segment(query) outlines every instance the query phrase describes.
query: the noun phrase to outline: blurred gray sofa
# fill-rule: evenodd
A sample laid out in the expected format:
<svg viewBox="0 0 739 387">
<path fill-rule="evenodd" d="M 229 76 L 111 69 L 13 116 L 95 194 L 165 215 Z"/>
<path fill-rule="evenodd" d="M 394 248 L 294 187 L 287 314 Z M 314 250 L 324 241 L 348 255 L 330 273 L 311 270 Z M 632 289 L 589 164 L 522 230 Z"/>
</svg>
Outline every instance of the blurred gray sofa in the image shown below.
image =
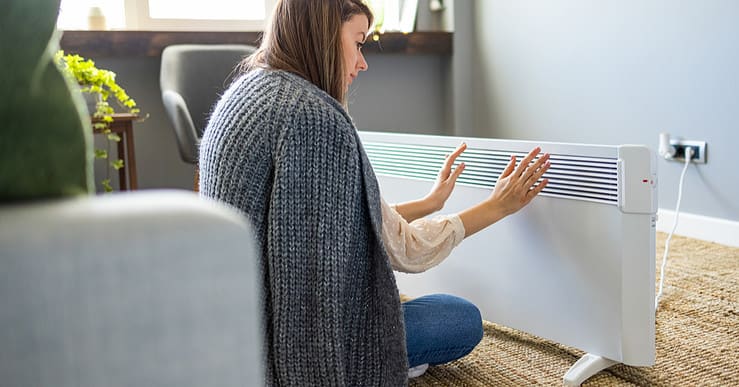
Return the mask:
<svg viewBox="0 0 739 387">
<path fill-rule="evenodd" d="M 257 386 L 263 384 L 257 274 L 257 256 L 250 230 L 243 217 L 234 211 L 185 191 L 141 191 L 127 193 L 0 205 L 0 386 L 178 386 Z"/>
</svg>

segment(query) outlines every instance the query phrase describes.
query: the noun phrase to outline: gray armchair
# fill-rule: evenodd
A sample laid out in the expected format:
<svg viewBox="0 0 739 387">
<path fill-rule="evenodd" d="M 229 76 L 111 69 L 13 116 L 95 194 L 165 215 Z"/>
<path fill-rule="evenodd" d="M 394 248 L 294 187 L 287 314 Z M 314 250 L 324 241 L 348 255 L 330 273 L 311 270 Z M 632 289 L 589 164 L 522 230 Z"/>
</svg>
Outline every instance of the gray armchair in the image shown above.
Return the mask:
<svg viewBox="0 0 739 387">
<path fill-rule="evenodd" d="M 185 45 L 173 45 L 165 48 L 162 54 L 160 81 L 163 102 L 168 116 L 174 127 L 181 159 L 186 162 L 197 164 L 199 143 L 210 113 L 219 96 L 228 86 L 236 73 L 235 68 L 242 59 L 255 51 L 254 47 L 246 45 L 204 45 L 189 44 Z"/>
<path fill-rule="evenodd" d="M 0 384 L 4 386 L 138 386 L 263 386 L 258 293 L 257 256 L 249 228 L 243 217 L 234 211 L 186 192 L 164 191 L 139 192 L 0 205 Z"/>
</svg>

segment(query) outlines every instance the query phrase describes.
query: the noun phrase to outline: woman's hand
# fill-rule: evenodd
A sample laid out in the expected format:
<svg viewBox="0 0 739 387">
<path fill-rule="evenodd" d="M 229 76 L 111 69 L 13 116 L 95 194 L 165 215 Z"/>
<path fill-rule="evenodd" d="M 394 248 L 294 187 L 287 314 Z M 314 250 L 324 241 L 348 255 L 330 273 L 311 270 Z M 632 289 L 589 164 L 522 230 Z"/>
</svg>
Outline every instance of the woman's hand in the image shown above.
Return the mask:
<svg viewBox="0 0 739 387">
<path fill-rule="evenodd" d="M 515 213 L 529 203 L 547 184 L 549 180 L 545 179 L 537 186 L 537 182 L 548 169 L 550 165 L 549 161 L 549 154 L 542 155 L 537 161 L 532 164 L 531 163 L 540 152 L 540 148 L 536 147 L 516 166 L 516 157 L 512 155 L 509 163 L 498 179 L 493 192 L 488 200 L 502 211 L 506 216 Z"/>
<path fill-rule="evenodd" d="M 465 168 L 465 164 L 461 163 L 454 170 L 452 168 L 457 158 L 465 151 L 467 147 L 466 143 L 462 143 L 456 148 L 454 152 L 446 156 L 444 164 L 438 174 L 435 184 L 425 199 L 434 205 L 430 206 L 437 211 L 441 210 L 453 191 L 457 179 Z"/>
<path fill-rule="evenodd" d="M 532 164 L 532 162 L 540 152 L 540 148 L 536 146 L 516 167 L 516 157 L 512 155 L 509 163 L 498 179 L 492 194 L 484 201 L 459 213 L 460 218 L 465 228 L 465 238 L 511 214 L 515 213 L 526 205 L 537 195 L 542 191 L 548 182 L 548 178 L 536 183 L 550 167 L 549 154 L 544 154 Z"/>
<path fill-rule="evenodd" d="M 446 156 L 444 164 L 439 172 L 435 183 L 429 194 L 424 197 L 419 199 L 398 204 L 395 208 L 402 217 L 409 223 L 416 219 L 420 218 L 441 210 L 453 191 L 457 179 L 464 169 L 464 162 L 453 169 L 452 168 L 457 158 L 467 147 L 466 143 L 461 143 L 452 154 Z"/>
</svg>

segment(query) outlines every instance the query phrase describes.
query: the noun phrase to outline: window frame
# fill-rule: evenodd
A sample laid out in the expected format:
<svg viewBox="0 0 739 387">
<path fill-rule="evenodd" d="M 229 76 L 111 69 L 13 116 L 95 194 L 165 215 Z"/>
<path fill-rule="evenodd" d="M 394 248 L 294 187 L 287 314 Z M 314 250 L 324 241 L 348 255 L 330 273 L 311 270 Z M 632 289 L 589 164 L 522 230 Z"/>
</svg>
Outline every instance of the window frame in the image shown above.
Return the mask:
<svg viewBox="0 0 739 387">
<path fill-rule="evenodd" d="M 149 0 L 122 0 L 123 26 L 115 26 L 114 30 L 135 31 L 243 31 L 247 32 L 254 31 L 263 31 L 266 27 L 277 0 L 263 0 L 265 8 L 265 18 L 261 20 L 231 19 L 214 20 L 202 19 L 154 19 L 149 16 Z M 80 30 L 89 30 L 86 24 L 77 26 L 75 22 L 68 27 Z"/>
<path fill-rule="evenodd" d="M 265 19 L 261 20 L 254 20 L 234 19 L 228 20 L 184 19 L 154 19 L 149 16 L 149 4 L 148 0 L 123 0 L 125 13 L 126 29 L 131 30 L 172 31 L 262 31 L 265 27 L 277 0 L 264 0 L 265 12 Z"/>
</svg>

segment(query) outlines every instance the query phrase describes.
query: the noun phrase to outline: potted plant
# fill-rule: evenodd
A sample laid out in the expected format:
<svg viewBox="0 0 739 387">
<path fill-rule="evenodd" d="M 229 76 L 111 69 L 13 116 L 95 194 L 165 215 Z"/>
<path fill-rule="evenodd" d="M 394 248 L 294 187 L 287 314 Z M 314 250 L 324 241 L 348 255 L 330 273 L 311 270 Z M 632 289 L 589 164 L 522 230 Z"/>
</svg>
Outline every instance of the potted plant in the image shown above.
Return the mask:
<svg viewBox="0 0 739 387">
<path fill-rule="evenodd" d="M 116 81 L 116 74 L 110 70 L 98 69 L 93 61 L 74 54 L 66 54 L 61 50 L 55 53 L 55 61 L 62 71 L 80 86 L 81 92 L 92 97 L 93 102 L 88 104 L 95 131 L 104 134 L 110 142 L 116 143 L 122 140 L 119 135 L 110 131 L 110 124 L 114 120 L 113 115 L 116 111 L 108 101 L 112 97 L 122 109 L 131 114 L 140 114 L 136 103 Z M 107 149 L 95 149 L 94 153 L 96 158 L 109 160 L 109 165 L 116 170 L 122 168 L 124 163 L 122 159 L 110 160 Z M 101 183 L 105 192 L 113 191 L 108 175 Z"/>
</svg>

